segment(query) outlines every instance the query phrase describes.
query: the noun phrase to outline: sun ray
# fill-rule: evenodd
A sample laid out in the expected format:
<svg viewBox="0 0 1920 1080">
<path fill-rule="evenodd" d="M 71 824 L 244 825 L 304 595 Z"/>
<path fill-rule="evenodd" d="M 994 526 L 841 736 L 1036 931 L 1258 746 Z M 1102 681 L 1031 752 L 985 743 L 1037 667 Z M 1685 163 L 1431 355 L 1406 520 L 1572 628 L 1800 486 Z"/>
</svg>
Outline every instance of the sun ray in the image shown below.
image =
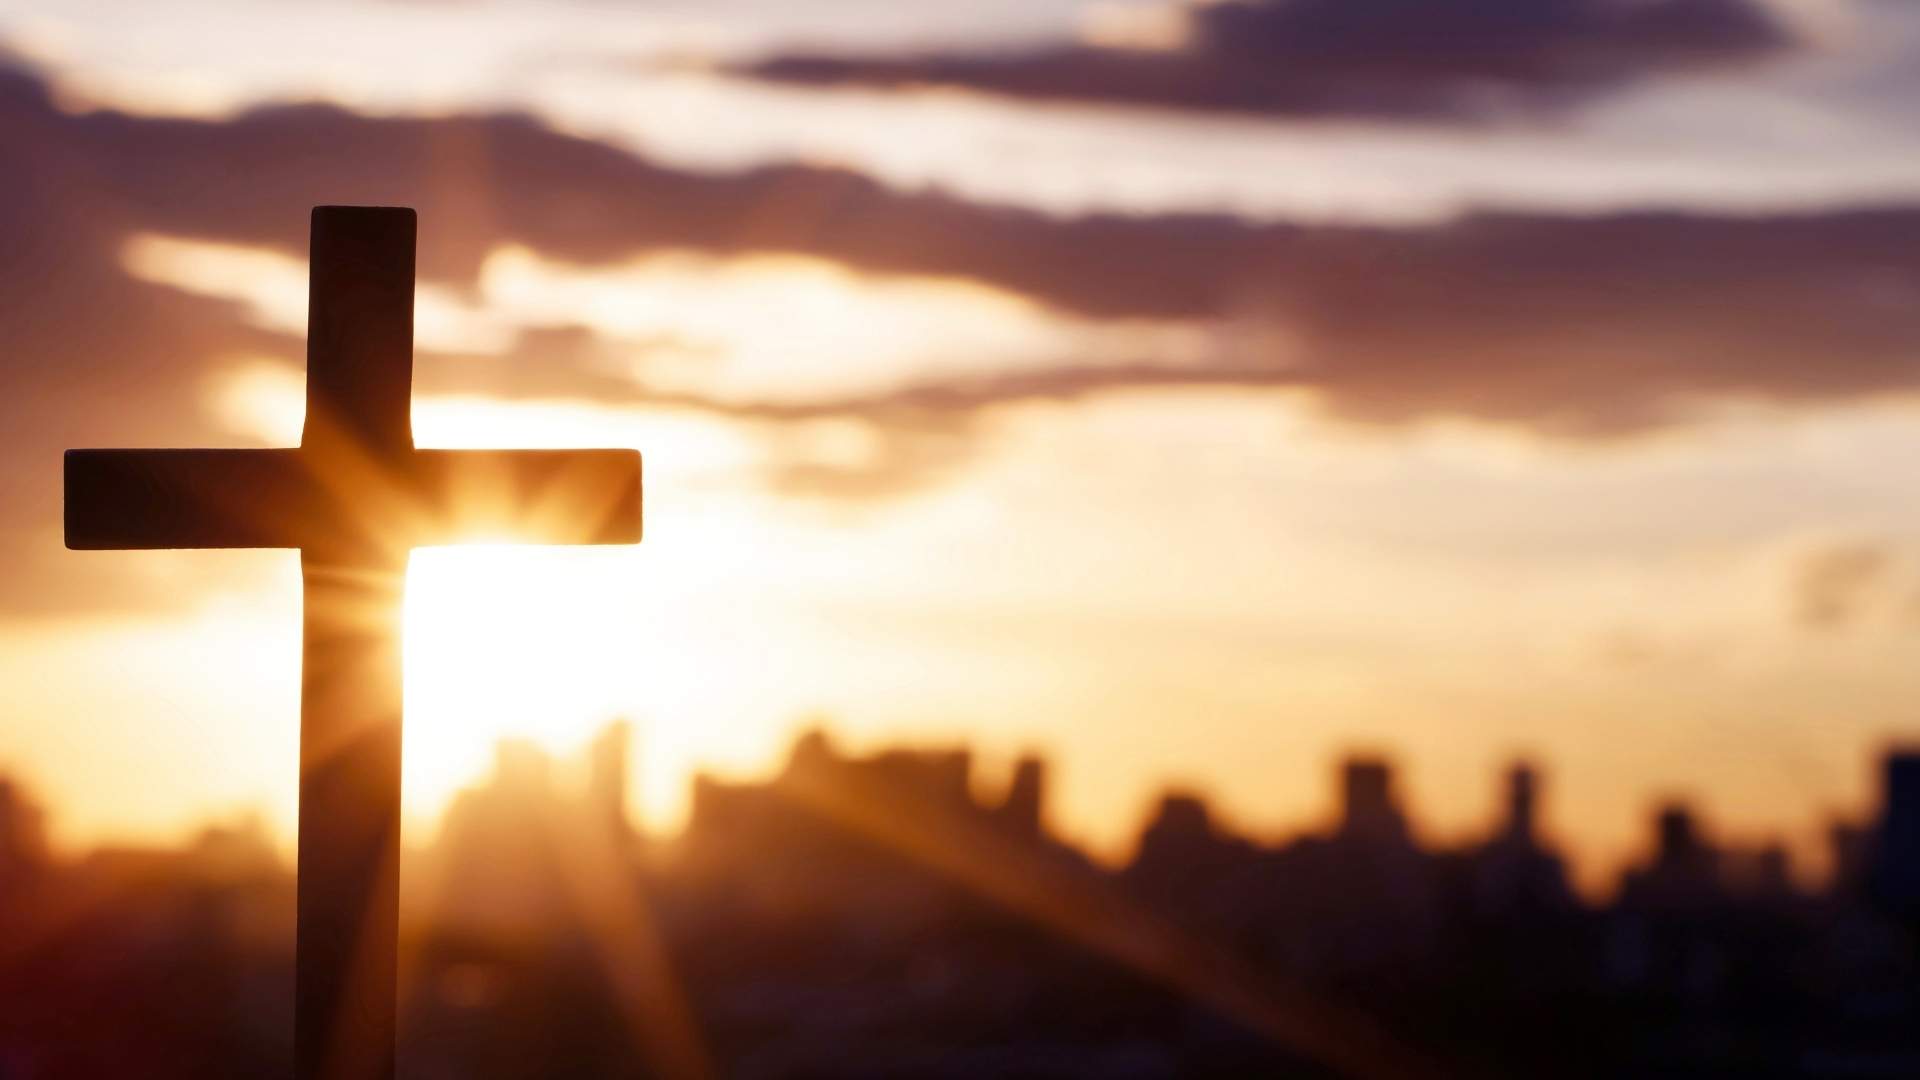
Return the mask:
<svg viewBox="0 0 1920 1080">
<path fill-rule="evenodd" d="M 1416 1080 L 1441 1074 L 1365 1015 L 1255 974 L 1230 955 L 1193 937 L 1094 877 L 1066 867 L 938 806 L 933 800 L 916 801 L 913 813 L 901 813 L 896 792 L 874 788 L 858 776 L 801 772 L 788 778 L 804 808 L 887 848 L 1081 946 L 1204 1003 L 1284 1047 L 1349 1076 L 1371 1080 Z"/>
</svg>

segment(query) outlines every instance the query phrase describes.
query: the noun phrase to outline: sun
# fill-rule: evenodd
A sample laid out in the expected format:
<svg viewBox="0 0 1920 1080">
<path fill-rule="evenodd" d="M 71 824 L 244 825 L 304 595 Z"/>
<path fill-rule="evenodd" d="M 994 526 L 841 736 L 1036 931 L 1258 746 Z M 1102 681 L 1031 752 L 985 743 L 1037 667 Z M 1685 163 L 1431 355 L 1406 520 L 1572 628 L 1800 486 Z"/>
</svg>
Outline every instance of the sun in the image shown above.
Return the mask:
<svg viewBox="0 0 1920 1080">
<path fill-rule="evenodd" d="M 838 588 L 857 567 L 838 547 L 839 525 L 778 511 L 755 485 L 767 448 L 754 430 L 682 410 L 461 395 L 421 395 L 414 401 L 413 426 L 418 445 L 437 448 L 638 447 L 645 458 L 645 540 L 636 546 L 572 547 L 478 543 L 416 549 L 409 560 L 403 614 L 405 709 L 403 764 L 407 828 L 431 830 L 451 797 L 487 774 L 502 738 L 531 739 L 560 757 L 573 756 L 608 722 L 625 718 L 636 726 L 635 811 L 668 826 L 684 814 L 688 778 L 711 766 L 746 772 L 769 765 L 786 743 L 797 716 L 827 699 L 817 689 L 833 670 L 855 679 L 865 668 L 821 641 L 821 617 L 805 614 L 806 585 Z M 217 404 L 235 428 L 271 445 L 299 439 L 305 394 L 298 374 L 261 362 L 244 366 L 217 385 Z M 789 574 L 797 551 L 805 574 Z"/>
<path fill-rule="evenodd" d="M 483 770 L 500 738 L 529 738 L 559 754 L 585 743 L 600 726 L 631 709 L 637 657 L 632 649 L 635 613 L 628 588 L 631 560 L 616 552 L 484 545 L 423 549 L 412 555 L 404 612 L 406 792 L 416 806 L 436 806 Z"/>
</svg>

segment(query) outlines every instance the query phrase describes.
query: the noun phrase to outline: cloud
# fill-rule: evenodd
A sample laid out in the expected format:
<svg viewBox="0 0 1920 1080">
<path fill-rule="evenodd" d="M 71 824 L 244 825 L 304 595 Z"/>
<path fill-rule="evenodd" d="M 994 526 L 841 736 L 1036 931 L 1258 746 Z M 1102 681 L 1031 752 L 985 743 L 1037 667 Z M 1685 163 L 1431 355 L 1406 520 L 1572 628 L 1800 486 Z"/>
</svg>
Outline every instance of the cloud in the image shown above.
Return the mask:
<svg viewBox="0 0 1920 1080">
<path fill-rule="evenodd" d="M 304 251 L 307 206 L 318 201 L 407 203 L 423 207 L 421 274 L 457 288 L 472 288 L 486 255 L 509 243 L 579 267 L 609 266 L 667 248 L 725 256 L 769 252 L 820 256 L 869 273 L 944 276 L 977 281 L 1086 318 L 1184 320 L 1209 328 L 1216 346 L 1204 363 L 1168 364 L 1156 356 L 992 379 L 965 378 L 843 397 L 840 408 L 890 412 L 973 411 L 1003 399 L 1064 398 L 1131 385 L 1313 386 L 1338 413 L 1390 423 L 1457 415 L 1577 435 L 1626 433 L 1683 419 L 1689 406 L 1727 396 L 1783 401 L 1843 400 L 1912 390 L 1920 335 L 1920 209 L 1897 207 L 1762 218 L 1647 212 L 1584 217 L 1483 214 L 1432 227 L 1379 228 L 1250 223 L 1227 215 L 1062 217 L 886 188 L 849 171 L 795 166 L 713 175 L 661 168 L 615 148 L 555 133 L 517 115 L 377 120 L 318 106 L 262 110 L 221 122 L 56 113 L 29 80 L 16 79 L 3 132 L 10 158 L 32 167 L 8 171 L 11 246 L 0 270 L 15 296 L 44 297 L 11 309 L 10 338 L 65 359 L 29 370 L 67 378 L 158 351 L 130 329 L 144 320 L 171 319 L 169 355 L 199 356 L 221 348 L 288 348 L 286 338 L 241 330 L 237 311 L 130 280 L 118 262 L 118 244 L 137 231 Z"/>
<path fill-rule="evenodd" d="M 663 168 L 606 145 L 561 135 L 517 115 L 377 120 L 322 106 L 255 111 L 226 122 L 143 119 L 108 113 L 58 119 L 60 151 L 86 164 L 81 195 L 91 189 L 124 220 L 154 231 L 302 251 L 308 202 L 401 202 L 423 207 L 421 270 L 426 277 L 470 287 L 488 253 L 507 243 L 583 266 L 608 266 L 654 250 L 685 249 L 725 256 L 769 252 L 820 256 L 869 273 L 947 276 L 983 283 L 1086 318 L 1188 320 L 1210 331 L 1211 359 L 1170 372 L 1153 356 L 1099 366 L 1063 361 L 1060 371 L 1006 381 L 1005 395 L 1062 397 L 1132 382 L 1312 386 L 1338 414 L 1388 424 L 1455 415 L 1578 437 L 1627 434 L 1685 420 L 1698 404 L 1717 400 L 1840 401 L 1912 391 L 1920 329 L 1920 209 L 1905 207 L 1749 217 L 1650 212 L 1574 217 L 1486 213 L 1431 227 L 1362 227 L 1251 223 L 1226 214 L 1057 216 L 887 188 L 848 170 L 794 165 L 715 175 Z M 995 388 L 961 377 L 918 393 L 966 409 L 991 404 Z"/>
<path fill-rule="evenodd" d="M 1273 115 L 1457 119 L 1511 109 L 1533 109 L 1664 72 L 1756 59 L 1790 48 L 1793 36 L 1760 0 L 1190 0 L 1156 12 L 1151 48 L 1075 43 L 1016 53 L 934 53 L 897 57 L 794 53 L 765 58 L 743 69 L 760 78 L 807 85 L 952 86 L 1025 98 Z"/>
<path fill-rule="evenodd" d="M 1088 320 L 1154 319 L 1200 328 L 1211 345 L 1199 356 L 1082 357 L 979 373 L 888 372 L 873 384 L 810 398 L 725 399 L 679 381 L 669 394 L 587 327 L 561 325 L 525 328 L 500 355 L 427 357 L 420 386 L 692 408 L 760 426 L 798 449 L 772 476 L 783 488 L 861 497 L 900 491 L 950 473 L 986 429 L 977 421 L 1008 402 L 1071 401 L 1114 391 L 1195 387 L 1306 392 L 1335 415 L 1383 426 L 1459 417 L 1573 438 L 1621 438 L 1687 421 L 1699 408 L 1732 399 L 1791 405 L 1913 395 L 1920 379 L 1920 207 L 1736 218 L 1653 212 L 1567 218 L 1487 213 L 1436 226 L 1393 228 L 1253 223 L 1227 215 L 1063 217 L 887 188 L 848 170 L 794 165 L 718 175 L 670 169 L 514 114 L 375 119 L 320 105 L 264 109 L 217 122 L 58 111 L 34 76 L 0 73 L 0 158 L 21 166 L 0 170 L 0 372 L 2 604 L 37 594 L 69 604 L 80 586 L 107 600 L 124 584 L 105 577 L 57 588 L 58 451 L 66 446 L 231 443 L 207 405 L 207 378 L 243 360 L 299 361 L 298 335 L 262 326 L 245 306 L 131 276 L 123 256 L 128 238 L 149 234 L 258 246 L 304 257 L 307 206 L 322 202 L 404 203 L 422 208 L 421 275 L 449 291 L 473 290 L 486 256 L 508 244 L 590 271 L 668 249 L 723 257 L 774 252 L 823 257 L 864 273 L 944 276 L 979 283 Z M 853 464 L 776 434 L 834 419 L 869 427 L 875 453 Z"/>
</svg>

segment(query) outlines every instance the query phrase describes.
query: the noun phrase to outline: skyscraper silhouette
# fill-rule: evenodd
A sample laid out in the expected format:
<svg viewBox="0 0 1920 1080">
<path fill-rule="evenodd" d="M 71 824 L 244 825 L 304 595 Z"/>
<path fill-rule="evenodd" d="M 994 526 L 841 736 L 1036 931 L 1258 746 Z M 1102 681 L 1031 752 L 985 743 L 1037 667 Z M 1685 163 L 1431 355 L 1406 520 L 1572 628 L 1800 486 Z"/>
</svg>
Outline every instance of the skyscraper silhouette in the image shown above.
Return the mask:
<svg viewBox="0 0 1920 1080">
<path fill-rule="evenodd" d="M 1344 762 L 1342 769 L 1342 817 L 1340 832 L 1349 837 L 1371 841 L 1397 840 L 1406 837 L 1407 826 L 1394 794 L 1392 769 L 1387 761 L 1369 757 L 1354 757 Z"/>
<path fill-rule="evenodd" d="M 1506 772 L 1505 813 L 1489 842 L 1478 851 L 1473 868 L 1473 897 L 1478 913 L 1484 917 L 1511 921 L 1532 919 L 1568 910 L 1574 903 L 1560 858 L 1541 844 L 1538 833 L 1539 772 L 1528 762 L 1517 762 Z"/>
<path fill-rule="evenodd" d="M 1041 834 L 1045 787 L 1045 763 L 1036 756 L 1024 756 L 1017 764 L 999 811 L 1003 825 L 1012 833 L 1024 839 L 1037 840 Z"/>
<path fill-rule="evenodd" d="M 603 729 L 589 748 L 588 802 L 591 814 L 604 823 L 615 843 L 623 846 L 632 842 L 633 832 L 627 809 L 629 796 L 629 768 L 632 738 L 631 724 L 625 720 L 616 720 Z"/>
<path fill-rule="evenodd" d="M 1878 900 L 1895 913 L 1909 920 L 1920 920 L 1920 750 L 1901 750 L 1888 753 L 1883 766 L 1883 814 L 1874 846 L 1873 887 Z"/>
<path fill-rule="evenodd" d="M 1507 813 L 1504 831 L 1507 838 L 1529 844 L 1534 842 L 1536 830 L 1536 811 L 1538 778 L 1534 768 L 1529 763 L 1521 762 L 1512 766 L 1507 775 Z"/>
</svg>

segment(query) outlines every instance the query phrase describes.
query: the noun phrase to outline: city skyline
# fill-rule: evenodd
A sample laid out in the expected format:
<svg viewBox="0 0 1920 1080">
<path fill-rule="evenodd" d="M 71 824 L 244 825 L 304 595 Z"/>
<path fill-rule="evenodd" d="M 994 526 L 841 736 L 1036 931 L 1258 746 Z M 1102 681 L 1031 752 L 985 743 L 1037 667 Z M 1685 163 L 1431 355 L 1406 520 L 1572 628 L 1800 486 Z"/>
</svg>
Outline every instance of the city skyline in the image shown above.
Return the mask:
<svg viewBox="0 0 1920 1080">
<path fill-rule="evenodd" d="M 1522 764 L 1494 779 L 1504 814 L 1496 828 L 1464 845 L 1437 847 L 1414 831 L 1391 762 L 1354 756 L 1334 768 L 1341 805 L 1324 827 L 1283 840 L 1239 836 L 1189 792 L 1165 795 L 1124 865 L 1098 865 L 1047 828 L 1048 769 L 1024 758 L 1006 783 L 982 790 L 967 748 L 893 747 L 846 753 L 817 729 L 794 741 L 778 774 L 759 781 L 700 780 L 687 830 L 661 843 L 636 836 L 623 813 L 630 730 L 616 721 L 581 755 L 581 784 L 558 783 L 554 758 L 525 740 L 500 743 L 490 775 L 462 792 L 433 843 L 408 852 L 400 931 L 402 1068 L 474 1076 L 816 1073 L 1083 1075 L 1084 1070 L 1339 1075 L 1642 1075 L 1647 1068 L 1732 1069 L 1743 1075 L 1821 1075 L 1836 1060 L 1863 1075 L 1905 1075 L 1913 1058 L 1911 932 L 1920 913 L 1920 752 L 1885 757 L 1872 816 L 1831 831 L 1843 872 L 1815 889 L 1795 885 L 1782 850 L 1726 847 L 1687 805 L 1662 804 L 1648 823 L 1655 843 L 1606 898 L 1577 899 L 1540 817 L 1552 779 Z M 34 801 L 0 776 L 0 1029 L 15 1063 L 108 1076 L 141 1059 L 171 1076 L 285 1061 L 294 877 L 255 822 L 211 827 L 176 849 L 109 848 L 66 859 L 46 850 Z M 97 1031 L 69 1020 L 77 1004 L 123 1018 Z"/>
<path fill-rule="evenodd" d="M 1485 817 L 1461 829 L 1437 830 L 1424 818 L 1418 798 L 1408 796 L 1408 777 L 1418 774 L 1418 764 L 1379 746 L 1345 751 L 1322 763 L 1326 803 L 1307 815 L 1275 826 L 1248 826 L 1246 815 L 1200 785 L 1171 780 L 1145 794 L 1136 813 L 1110 827 L 1123 838 L 1117 843 L 1094 844 L 1061 822 L 1057 807 L 1058 761 L 1029 747 L 1007 755 L 984 754 L 966 742 L 848 741 L 817 713 L 797 720 L 794 735 L 768 767 L 742 771 L 697 772 L 688 778 L 682 809 L 666 819 L 650 814 L 645 794 L 645 767 L 644 727 L 627 718 L 612 719 L 576 745 L 558 747 L 526 735 L 502 736 L 482 769 L 465 779 L 433 813 L 409 813 L 403 834 L 404 849 L 414 857 L 444 843 L 466 800 L 501 784 L 537 788 L 540 797 L 605 803 L 600 792 L 612 789 L 622 828 L 648 843 L 672 846 L 696 827 L 700 791 L 715 786 L 750 786 L 772 782 L 794 766 L 795 755 L 811 743 L 856 756 L 912 755 L 954 761 L 965 777 L 968 797 L 987 801 L 1011 796 L 1018 784 L 1039 784 L 1048 809 L 1036 819 L 1048 836 L 1109 870 L 1123 867 L 1138 856 L 1141 841 L 1171 801 L 1191 803 L 1222 835 L 1259 845 L 1283 845 L 1327 832 L 1352 813 L 1354 768 L 1380 771 L 1377 790 L 1404 816 L 1415 842 L 1435 850 L 1466 849 L 1496 838 L 1516 814 L 1512 785 L 1517 770 L 1529 776 L 1528 832 L 1567 858 L 1567 880 L 1587 904 L 1615 902 L 1626 876 L 1660 846 L 1663 818 L 1682 812 L 1703 841 L 1746 861 L 1776 852 L 1791 887 L 1812 893 L 1831 888 L 1843 870 L 1834 849 L 1842 833 L 1863 828 L 1886 798 L 1884 770 L 1890 762 L 1920 757 L 1920 742 L 1891 740 L 1863 766 L 1869 795 L 1861 808 L 1837 808 L 1791 833 L 1745 833 L 1719 828 L 1712 802 L 1673 791 L 1646 791 L 1632 823 L 1636 838 L 1615 860 L 1601 860 L 1568 843 L 1554 795 L 1564 767 L 1521 754 L 1498 763 L 1484 778 Z M 292 833 L 258 808 L 240 806 L 198 821 L 176 836 L 108 836 L 84 843 L 63 838 L 54 848 L 64 858 L 77 858 L 92 850 L 184 843 L 211 830 L 239 827 L 256 833 L 291 870 Z M 35 794 L 30 775 L 0 767 L 0 776 L 16 791 Z M 42 823 L 52 837 L 60 836 L 60 806 L 45 804 Z"/>
</svg>

